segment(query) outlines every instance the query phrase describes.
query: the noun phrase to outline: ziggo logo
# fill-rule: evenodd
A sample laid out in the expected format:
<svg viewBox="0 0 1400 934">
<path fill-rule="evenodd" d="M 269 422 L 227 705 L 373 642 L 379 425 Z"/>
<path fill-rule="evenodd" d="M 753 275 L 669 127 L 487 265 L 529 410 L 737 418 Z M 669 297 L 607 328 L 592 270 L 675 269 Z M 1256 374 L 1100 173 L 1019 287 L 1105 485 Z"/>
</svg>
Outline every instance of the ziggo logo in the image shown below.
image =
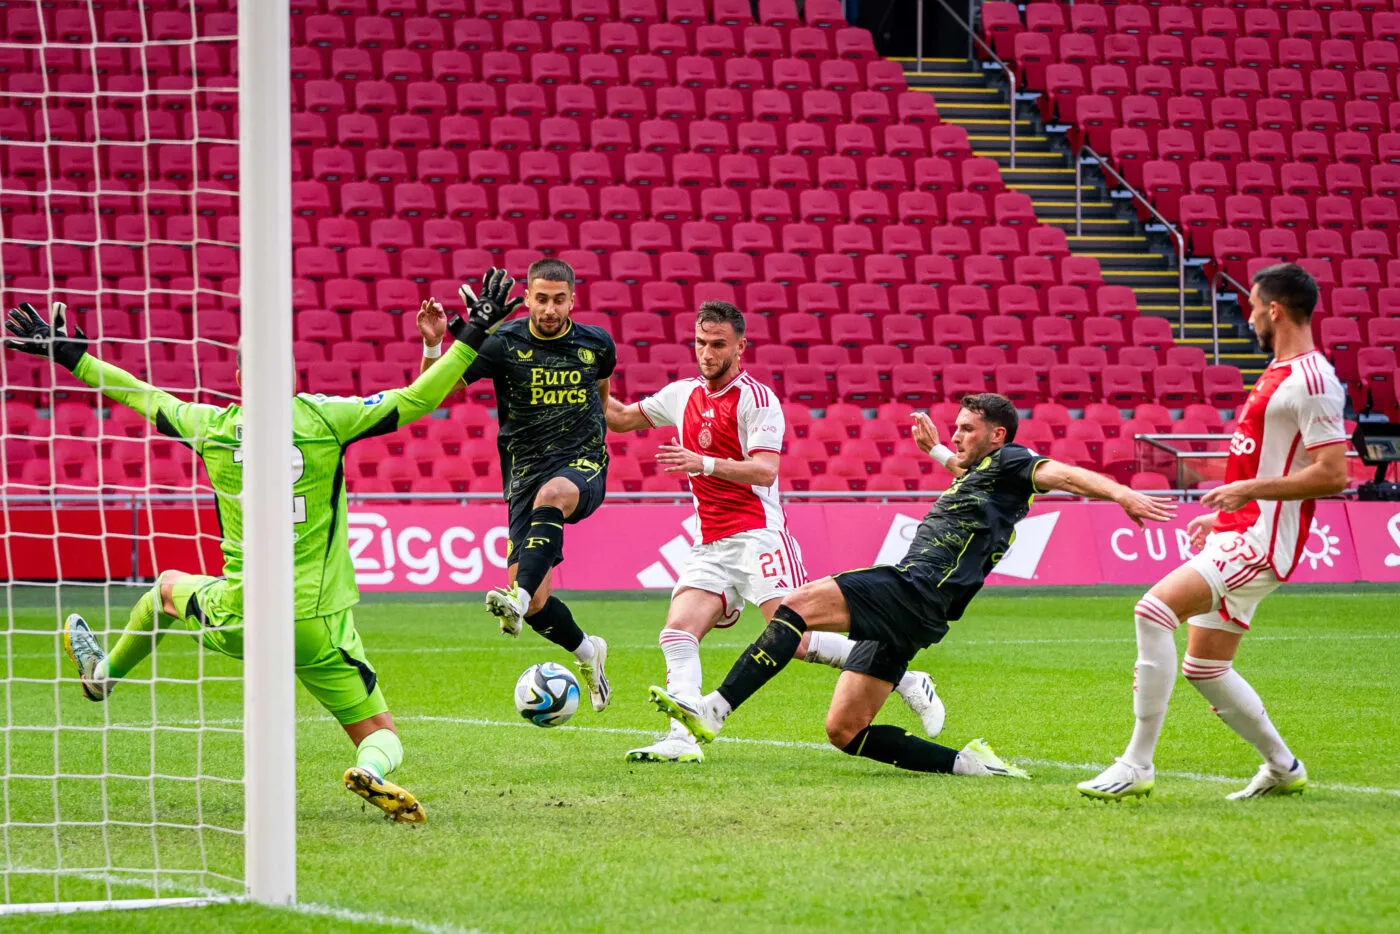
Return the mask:
<svg viewBox="0 0 1400 934">
<path fill-rule="evenodd" d="M 464 586 L 475 584 L 481 579 L 486 563 L 503 570 L 507 565 L 508 529 L 504 526 L 493 526 L 477 545 L 477 535 L 469 528 L 450 526 L 437 536 L 423 527 L 410 525 L 396 530 L 391 529 L 384 515 L 372 512 L 351 511 L 347 518 L 347 538 L 358 585 L 382 586 L 393 583 L 402 565 L 407 582 L 419 586 L 431 585 L 437 581 L 445 565 L 451 583 Z"/>
</svg>

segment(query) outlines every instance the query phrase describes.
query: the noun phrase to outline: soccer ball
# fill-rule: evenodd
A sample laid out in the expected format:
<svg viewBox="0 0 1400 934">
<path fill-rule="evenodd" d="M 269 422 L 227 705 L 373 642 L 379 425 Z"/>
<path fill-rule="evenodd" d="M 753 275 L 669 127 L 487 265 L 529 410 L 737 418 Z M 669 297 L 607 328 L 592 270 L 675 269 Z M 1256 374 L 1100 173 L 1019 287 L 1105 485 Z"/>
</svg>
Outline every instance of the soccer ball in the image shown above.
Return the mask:
<svg viewBox="0 0 1400 934">
<path fill-rule="evenodd" d="M 566 723 L 578 708 L 580 693 L 578 681 L 572 672 L 557 663 L 548 662 L 531 666 L 522 674 L 515 685 L 514 696 L 517 709 L 525 719 L 540 727 L 553 727 Z"/>
</svg>

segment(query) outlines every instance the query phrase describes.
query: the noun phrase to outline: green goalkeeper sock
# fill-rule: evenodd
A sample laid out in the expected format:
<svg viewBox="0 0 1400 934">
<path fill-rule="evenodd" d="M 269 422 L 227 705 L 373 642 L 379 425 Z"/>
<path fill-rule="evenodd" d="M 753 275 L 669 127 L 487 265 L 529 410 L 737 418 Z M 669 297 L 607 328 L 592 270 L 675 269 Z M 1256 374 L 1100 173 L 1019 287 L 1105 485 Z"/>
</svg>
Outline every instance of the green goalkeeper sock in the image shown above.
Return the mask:
<svg viewBox="0 0 1400 934">
<path fill-rule="evenodd" d="M 132 608 L 125 630 L 105 660 L 95 673 L 95 678 L 117 680 L 123 678 L 139 663 L 152 653 L 155 645 L 164 637 L 165 630 L 157 627 L 158 617 L 153 590 L 145 593 Z"/>
<path fill-rule="evenodd" d="M 402 744 L 394 731 L 389 729 L 380 729 L 366 737 L 360 743 L 357 750 L 357 767 L 370 771 L 381 780 L 402 764 L 404 753 Z"/>
</svg>

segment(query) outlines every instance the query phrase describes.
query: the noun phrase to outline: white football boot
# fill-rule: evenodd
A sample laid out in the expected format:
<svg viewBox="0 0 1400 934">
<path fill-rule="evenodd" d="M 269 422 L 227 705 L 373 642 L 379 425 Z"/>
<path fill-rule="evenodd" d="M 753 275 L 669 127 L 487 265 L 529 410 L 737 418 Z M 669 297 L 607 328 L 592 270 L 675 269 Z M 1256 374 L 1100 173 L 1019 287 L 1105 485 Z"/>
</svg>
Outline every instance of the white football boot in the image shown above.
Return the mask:
<svg viewBox="0 0 1400 934">
<path fill-rule="evenodd" d="M 700 763 L 704 761 L 704 752 L 691 734 L 678 722 L 672 721 L 670 733 L 651 745 L 630 750 L 626 754 L 626 761 L 639 762 L 663 762 Z"/>
<path fill-rule="evenodd" d="M 605 673 L 605 666 L 607 655 L 607 643 L 600 636 L 590 635 L 585 638 L 594 645 L 594 656 L 589 662 L 578 662 L 579 672 L 589 691 L 593 709 L 598 713 L 606 709 L 610 702 L 610 685 Z"/>
<path fill-rule="evenodd" d="M 910 689 L 896 689 L 909 709 L 918 716 L 928 738 L 936 738 L 942 731 L 947 716 L 943 702 L 936 693 L 935 684 L 930 675 L 924 672 L 910 671 L 910 675 L 917 679 Z"/>
<path fill-rule="evenodd" d="M 649 690 L 649 696 L 654 706 L 687 729 L 698 743 L 708 743 L 713 741 L 723 726 L 725 718 L 721 716 L 703 699 L 683 698 L 673 694 L 658 686 L 652 686 Z"/>
<path fill-rule="evenodd" d="M 110 681 L 98 681 L 94 676 L 97 666 L 106 658 L 87 623 L 80 615 L 75 613 L 67 617 L 62 632 L 62 641 L 66 653 L 78 671 L 81 689 L 88 700 L 99 702 L 104 701 L 110 693 L 112 686 Z"/>
<path fill-rule="evenodd" d="M 1249 784 L 1243 789 L 1225 796 L 1230 800 L 1238 800 L 1266 796 L 1284 796 L 1301 794 L 1306 788 L 1308 781 L 1307 772 L 1301 761 L 1295 758 L 1289 770 L 1285 772 L 1279 772 L 1267 763 L 1263 764 Z"/>
<path fill-rule="evenodd" d="M 1081 794 L 1097 800 L 1120 801 L 1130 797 L 1150 797 L 1155 784 L 1155 769 L 1150 766 L 1144 769 L 1130 764 L 1119 757 L 1113 764 L 1095 778 L 1079 783 L 1077 787 Z"/>
<path fill-rule="evenodd" d="M 490 613 L 498 618 L 501 632 L 512 637 L 519 637 L 531 597 L 513 583 L 509 588 L 496 587 L 486 593 L 485 606 Z"/>
<path fill-rule="evenodd" d="M 1001 776 L 1029 780 L 1030 776 L 1027 771 L 1003 761 L 982 738 L 971 740 L 959 753 L 954 766 L 954 774 L 976 776 Z"/>
</svg>

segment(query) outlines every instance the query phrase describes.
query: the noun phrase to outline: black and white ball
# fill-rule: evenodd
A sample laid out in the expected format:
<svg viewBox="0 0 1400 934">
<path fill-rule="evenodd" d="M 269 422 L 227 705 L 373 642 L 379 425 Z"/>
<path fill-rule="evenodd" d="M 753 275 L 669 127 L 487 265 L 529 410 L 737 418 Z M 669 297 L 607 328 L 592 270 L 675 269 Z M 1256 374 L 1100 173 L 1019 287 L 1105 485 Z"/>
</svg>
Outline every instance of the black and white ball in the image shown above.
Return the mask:
<svg viewBox="0 0 1400 934">
<path fill-rule="evenodd" d="M 522 717 L 539 727 L 555 727 L 567 722 L 577 709 L 580 697 L 579 683 L 573 673 L 563 666 L 552 661 L 531 666 L 521 675 L 516 684 L 514 693 L 516 706 Z"/>
</svg>

